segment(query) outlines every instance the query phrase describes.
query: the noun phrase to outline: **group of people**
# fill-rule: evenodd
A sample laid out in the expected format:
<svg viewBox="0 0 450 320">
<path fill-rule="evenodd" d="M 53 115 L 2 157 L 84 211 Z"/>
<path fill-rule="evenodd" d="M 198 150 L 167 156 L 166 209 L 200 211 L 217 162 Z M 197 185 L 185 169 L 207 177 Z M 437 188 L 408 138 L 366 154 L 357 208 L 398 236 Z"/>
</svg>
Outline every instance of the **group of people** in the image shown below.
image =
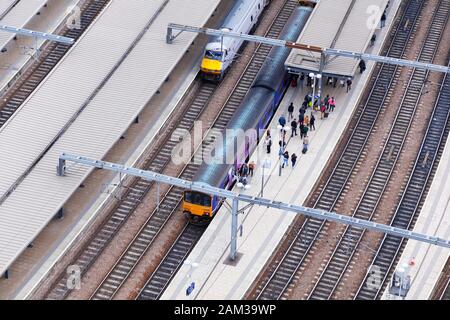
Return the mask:
<svg viewBox="0 0 450 320">
<path fill-rule="evenodd" d="M 334 110 L 336 106 L 336 101 L 333 95 L 331 98 L 328 93 L 324 99 L 320 101 L 320 105 L 321 119 L 326 118 L 328 117 L 329 113 L 330 112 L 334 112 Z"/>
<path fill-rule="evenodd" d="M 244 162 L 235 173 L 236 176 L 238 181 L 242 183 L 244 186 L 248 184 L 247 180 L 248 176 L 249 176 L 253 177 L 254 171 L 256 165 L 254 161 L 249 162 L 251 163 L 246 163 Z"/>
</svg>

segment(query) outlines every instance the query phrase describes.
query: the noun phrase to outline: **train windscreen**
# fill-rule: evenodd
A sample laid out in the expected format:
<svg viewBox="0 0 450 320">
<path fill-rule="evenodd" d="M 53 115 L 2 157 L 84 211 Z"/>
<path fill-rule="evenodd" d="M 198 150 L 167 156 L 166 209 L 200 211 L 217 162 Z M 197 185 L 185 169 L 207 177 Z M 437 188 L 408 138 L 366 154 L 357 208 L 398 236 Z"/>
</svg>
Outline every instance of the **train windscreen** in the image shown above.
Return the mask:
<svg viewBox="0 0 450 320">
<path fill-rule="evenodd" d="M 186 202 L 198 205 L 209 207 L 211 206 L 211 197 L 208 195 L 202 193 L 194 192 L 187 191 L 186 193 L 185 191 L 185 200 Z"/>
</svg>

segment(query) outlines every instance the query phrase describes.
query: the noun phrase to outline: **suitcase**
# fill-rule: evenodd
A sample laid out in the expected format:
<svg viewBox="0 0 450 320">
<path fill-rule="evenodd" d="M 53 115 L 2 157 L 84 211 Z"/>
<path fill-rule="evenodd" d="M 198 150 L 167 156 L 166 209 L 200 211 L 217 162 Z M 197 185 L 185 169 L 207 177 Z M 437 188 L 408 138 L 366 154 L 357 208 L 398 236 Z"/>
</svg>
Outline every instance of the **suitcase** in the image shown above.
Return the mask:
<svg viewBox="0 0 450 320">
<path fill-rule="evenodd" d="M 325 112 L 324 114 L 324 118 L 328 118 L 329 114 L 329 112 Z"/>
</svg>

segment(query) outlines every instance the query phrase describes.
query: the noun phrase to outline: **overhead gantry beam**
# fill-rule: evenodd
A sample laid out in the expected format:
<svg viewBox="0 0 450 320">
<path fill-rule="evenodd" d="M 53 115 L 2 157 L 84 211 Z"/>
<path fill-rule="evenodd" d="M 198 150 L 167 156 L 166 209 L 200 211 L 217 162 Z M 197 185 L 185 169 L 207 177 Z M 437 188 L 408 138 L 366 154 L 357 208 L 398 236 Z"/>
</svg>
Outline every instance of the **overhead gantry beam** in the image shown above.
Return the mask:
<svg viewBox="0 0 450 320">
<path fill-rule="evenodd" d="M 57 175 L 62 176 L 66 175 L 66 161 L 70 161 L 81 164 L 97 168 L 113 171 L 118 173 L 127 174 L 145 179 L 151 181 L 159 182 L 224 198 L 232 200 L 232 221 L 231 252 L 230 256 L 233 261 L 236 256 L 238 223 L 237 225 L 238 205 L 239 201 L 254 205 L 258 205 L 281 210 L 293 212 L 322 220 L 327 220 L 353 226 L 358 228 L 371 230 L 404 238 L 411 239 L 443 247 L 450 248 L 450 241 L 436 237 L 386 225 L 322 210 L 300 206 L 262 198 L 249 196 L 235 193 L 231 191 L 219 188 L 200 182 L 189 181 L 178 178 L 168 176 L 154 172 L 125 166 L 118 164 L 97 160 L 90 159 L 82 156 L 77 156 L 63 153 L 59 158 L 59 162 L 57 168 Z"/>
<path fill-rule="evenodd" d="M 13 26 L 0 25 L 0 31 L 3 31 L 11 33 L 18 34 L 29 37 L 38 38 L 47 40 L 55 42 L 58 42 L 70 45 L 74 43 L 76 41 L 73 39 L 68 37 L 56 35 L 50 33 L 46 33 L 27 29 L 12 27 Z"/>
<path fill-rule="evenodd" d="M 352 58 L 369 60 L 383 63 L 416 68 L 445 73 L 450 73 L 450 68 L 446 66 L 431 64 L 408 60 L 355 52 L 307 45 L 285 40 L 275 39 L 227 31 L 207 28 L 203 28 L 170 23 L 167 29 L 166 41 L 170 44 L 180 34 L 184 31 L 216 36 L 229 37 L 241 39 L 247 41 L 271 45 L 303 50 L 311 52 L 319 53 L 326 56 L 339 56 Z M 180 30 L 177 34 L 173 34 L 173 30 Z"/>
</svg>

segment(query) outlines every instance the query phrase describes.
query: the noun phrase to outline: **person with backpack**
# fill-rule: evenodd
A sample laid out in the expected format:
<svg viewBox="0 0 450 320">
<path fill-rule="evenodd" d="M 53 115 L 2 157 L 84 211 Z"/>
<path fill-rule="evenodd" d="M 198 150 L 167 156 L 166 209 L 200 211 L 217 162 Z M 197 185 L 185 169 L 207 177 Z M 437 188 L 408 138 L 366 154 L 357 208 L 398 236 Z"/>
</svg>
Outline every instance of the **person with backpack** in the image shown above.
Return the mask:
<svg viewBox="0 0 450 320">
<path fill-rule="evenodd" d="M 288 118 L 289 120 L 293 118 L 294 106 L 292 101 L 288 107 Z"/>
<path fill-rule="evenodd" d="M 293 169 L 295 165 L 297 160 L 297 157 L 295 153 L 294 152 L 291 156 L 291 159 L 292 167 Z"/>
</svg>

